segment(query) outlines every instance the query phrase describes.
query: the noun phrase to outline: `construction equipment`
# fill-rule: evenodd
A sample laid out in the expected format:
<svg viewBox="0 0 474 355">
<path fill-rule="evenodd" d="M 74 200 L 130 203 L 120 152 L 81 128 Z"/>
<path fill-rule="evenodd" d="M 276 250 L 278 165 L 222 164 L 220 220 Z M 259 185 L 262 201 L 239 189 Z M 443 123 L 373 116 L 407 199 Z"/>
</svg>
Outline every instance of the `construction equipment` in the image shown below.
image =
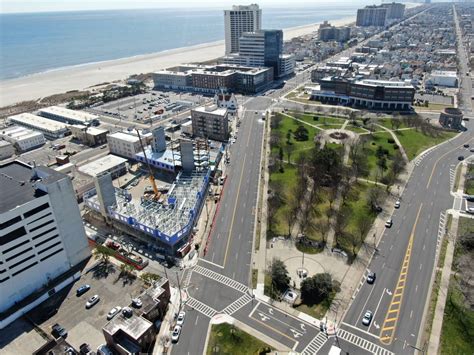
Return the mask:
<svg viewBox="0 0 474 355">
<path fill-rule="evenodd" d="M 144 155 L 144 159 L 147 166 L 149 170 L 149 179 L 154 193 L 153 200 L 157 200 L 160 198 L 161 194 L 158 189 L 156 185 L 155 179 L 145 151 L 143 143 L 138 129 L 136 129 L 142 151 Z"/>
</svg>

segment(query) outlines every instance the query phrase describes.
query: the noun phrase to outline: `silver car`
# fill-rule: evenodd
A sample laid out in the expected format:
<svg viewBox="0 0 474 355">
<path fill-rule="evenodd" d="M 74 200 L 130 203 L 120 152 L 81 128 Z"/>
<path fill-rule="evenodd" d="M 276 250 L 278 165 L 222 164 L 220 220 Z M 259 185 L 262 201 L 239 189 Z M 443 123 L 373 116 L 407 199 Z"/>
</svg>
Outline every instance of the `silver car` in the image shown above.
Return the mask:
<svg viewBox="0 0 474 355">
<path fill-rule="evenodd" d="M 107 320 L 110 320 L 121 311 L 122 308 L 118 306 L 117 306 L 113 308 L 108 312 L 107 316 Z"/>
<path fill-rule="evenodd" d="M 88 309 L 92 307 L 100 301 L 100 299 L 99 295 L 95 295 L 90 298 L 89 299 L 86 304 L 86 308 Z"/>
</svg>

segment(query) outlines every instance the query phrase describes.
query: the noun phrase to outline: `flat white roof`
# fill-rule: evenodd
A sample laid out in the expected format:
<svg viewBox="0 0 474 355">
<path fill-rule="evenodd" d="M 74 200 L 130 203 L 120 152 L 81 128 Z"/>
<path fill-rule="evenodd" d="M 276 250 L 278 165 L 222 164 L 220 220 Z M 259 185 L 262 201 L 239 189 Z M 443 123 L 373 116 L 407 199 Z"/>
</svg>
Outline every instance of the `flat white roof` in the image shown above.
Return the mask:
<svg viewBox="0 0 474 355">
<path fill-rule="evenodd" d="M 136 136 L 122 132 L 115 132 L 117 133 L 110 134 L 106 137 L 111 137 L 117 139 L 130 142 L 133 143 L 139 142 L 139 140 L 138 136 Z"/>
<path fill-rule="evenodd" d="M 0 147 L 3 146 L 7 146 L 11 145 L 11 143 L 5 140 L 0 140 Z"/>
<path fill-rule="evenodd" d="M 52 106 L 40 109 L 39 112 L 42 112 L 57 115 L 63 117 L 67 119 L 76 120 L 84 122 L 88 122 L 93 120 L 98 119 L 98 116 L 88 113 L 89 112 L 71 110 L 63 107 L 57 106 Z"/>
<path fill-rule="evenodd" d="M 216 106 L 202 106 L 195 108 L 193 111 L 208 113 L 215 115 L 224 116 L 227 114 L 227 108 L 219 108 Z"/>
<path fill-rule="evenodd" d="M 83 173 L 93 177 L 99 175 L 104 172 L 106 172 L 128 161 L 126 159 L 113 155 L 109 154 L 109 155 L 98 159 L 82 166 L 77 169 Z"/>
<path fill-rule="evenodd" d="M 39 116 L 29 113 L 20 114 L 8 117 L 9 120 L 16 123 L 21 124 L 29 125 L 35 127 L 40 130 L 45 130 L 51 132 L 60 132 L 67 131 L 66 124 Z"/>
<path fill-rule="evenodd" d="M 5 129 L 1 129 L 0 131 L 0 135 L 4 136 L 16 141 L 19 141 L 39 136 L 44 137 L 42 133 L 28 129 L 24 127 L 18 126 L 12 126 Z"/>
<path fill-rule="evenodd" d="M 364 79 L 362 80 L 354 82 L 357 84 L 376 86 L 394 87 L 407 88 L 413 88 L 413 86 L 402 81 L 396 81 L 378 80 L 368 79 Z"/>
<path fill-rule="evenodd" d="M 102 134 L 108 132 L 108 130 L 98 128 L 94 127 L 88 127 L 83 125 L 79 125 L 75 124 L 77 125 L 70 125 L 70 127 L 72 127 L 77 128 L 82 130 L 86 130 L 87 134 L 92 135 L 97 135 Z"/>
<path fill-rule="evenodd" d="M 457 77 L 457 72 L 455 71 L 449 71 L 435 70 L 437 71 L 432 71 L 431 75 L 440 76 L 453 77 Z"/>
</svg>

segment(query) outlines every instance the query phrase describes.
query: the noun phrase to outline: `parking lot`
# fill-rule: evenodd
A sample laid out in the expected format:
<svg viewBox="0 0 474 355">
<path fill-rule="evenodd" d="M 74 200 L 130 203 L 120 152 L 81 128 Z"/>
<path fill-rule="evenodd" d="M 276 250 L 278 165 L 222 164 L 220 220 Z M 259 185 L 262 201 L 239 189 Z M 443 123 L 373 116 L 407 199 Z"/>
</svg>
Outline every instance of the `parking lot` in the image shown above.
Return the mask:
<svg viewBox="0 0 474 355">
<path fill-rule="evenodd" d="M 106 342 L 102 333 L 102 328 L 107 321 L 107 314 L 113 307 L 118 306 L 124 307 L 131 303 L 131 299 L 139 295 L 142 291 L 143 283 L 139 278 L 132 280 L 119 278 L 120 270 L 115 264 L 111 263 L 105 269 L 93 256 L 84 270 L 79 280 L 44 303 L 31 312 L 31 317 L 45 333 L 50 334 L 52 325 L 58 323 L 68 331 L 67 341 L 77 348 L 86 341 L 94 349 Z M 95 294 L 99 295 L 100 301 L 89 309 L 85 307 L 87 300 Z M 88 283 L 92 288 L 81 296 L 76 296 L 77 287 Z M 48 319 L 43 320 L 44 315 L 57 308 L 57 313 Z"/>
<path fill-rule="evenodd" d="M 146 93 L 130 97 L 120 99 L 97 106 L 88 110 L 94 113 L 132 122 L 149 123 L 168 118 L 175 114 L 189 110 L 189 109 L 203 104 L 209 100 L 201 95 L 192 93 L 176 93 L 171 91 L 167 92 L 153 90 Z"/>
</svg>

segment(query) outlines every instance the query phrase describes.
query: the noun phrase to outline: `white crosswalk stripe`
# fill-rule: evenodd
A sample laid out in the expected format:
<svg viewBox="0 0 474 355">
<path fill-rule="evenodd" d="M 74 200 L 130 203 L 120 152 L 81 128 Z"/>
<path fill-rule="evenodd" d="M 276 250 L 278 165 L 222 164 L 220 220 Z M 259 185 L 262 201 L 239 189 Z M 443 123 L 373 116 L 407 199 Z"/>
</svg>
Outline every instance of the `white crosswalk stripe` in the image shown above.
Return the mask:
<svg viewBox="0 0 474 355">
<path fill-rule="evenodd" d="M 393 355 L 394 353 L 386 349 L 367 340 L 349 332 L 342 329 L 337 329 L 337 336 L 342 339 L 362 348 L 363 349 L 377 355 Z"/>
<path fill-rule="evenodd" d="M 304 355 L 312 355 L 317 353 L 327 340 L 327 336 L 322 332 L 320 332 L 305 348 L 302 353 Z"/>
<path fill-rule="evenodd" d="M 454 187 L 456 174 L 456 169 L 452 167 L 450 169 L 449 175 L 450 173 L 450 190 L 452 191 Z"/>
<path fill-rule="evenodd" d="M 231 315 L 250 302 L 253 299 L 246 293 L 232 303 L 223 310 L 222 313 L 227 313 L 225 314 Z"/>
<path fill-rule="evenodd" d="M 226 276 L 220 274 L 208 269 L 198 265 L 193 269 L 193 271 L 223 284 L 234 289 L 243 293 L 247 293 L 248 289 L 248 287 L 243 284 L 236 281 Z"/>
<path fill-rule="evenodd" d="M 186 269 L 183 278 L 182 287 L 185 288 L 187 288 L 189 286 L 191 277 L 192 275 L 192 270 L 190 269 Z"/>
<path fill-rule="evenodd" d="M 204 315 L 210 318 L 212 318 L 215 314 L 219 313 L 216 310 L 195 299 L 191 297 L 187 299 L 186 304 L 187 306 L 192 308 L 198 311 Z"/>
</svg>

